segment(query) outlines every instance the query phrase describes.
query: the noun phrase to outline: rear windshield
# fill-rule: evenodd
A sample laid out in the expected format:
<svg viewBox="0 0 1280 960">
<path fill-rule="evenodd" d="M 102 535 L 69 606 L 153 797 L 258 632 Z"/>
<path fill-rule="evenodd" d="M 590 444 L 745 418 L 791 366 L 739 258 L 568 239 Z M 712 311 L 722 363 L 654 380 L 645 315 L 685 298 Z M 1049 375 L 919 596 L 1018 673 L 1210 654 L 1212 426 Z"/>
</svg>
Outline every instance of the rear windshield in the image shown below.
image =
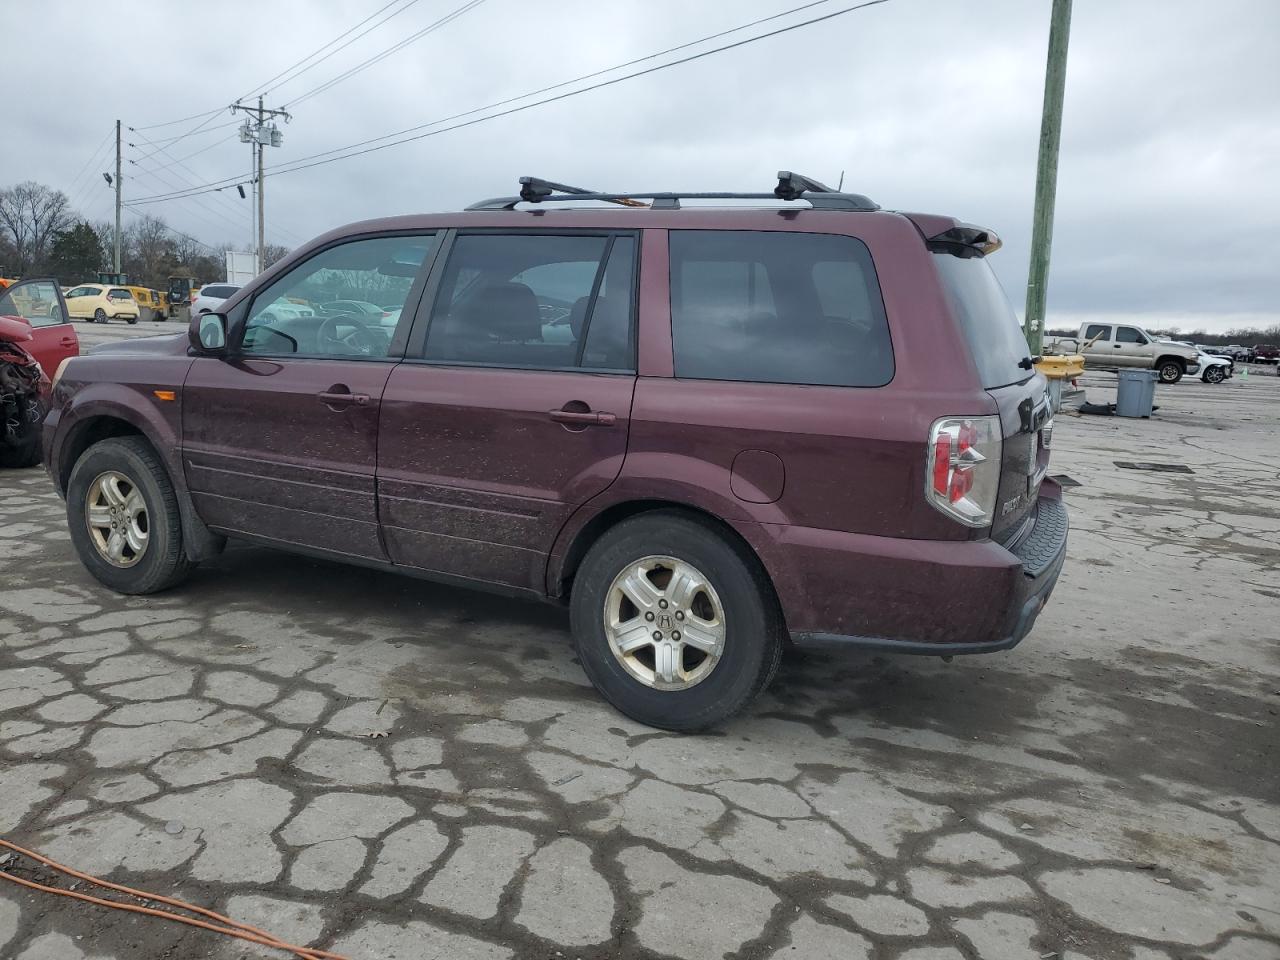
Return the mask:
<svg viewBox="0 0 1280 960">
<path fill-rule="evenodd" d="M 210 285 L 200 289 L 200 295 L 212 298 L 228 298 L 234 294 L 240 287 L 232 285 Z"/>
<path fill-rule="evenodd" d="M 934 260 L 953 309 L 961 324 L 973 355 L 983 385 L 987 390 L 1026 380 L 1033 373 L 1018 364 L 1031 355 L 1024 335 L 1008 299 L 983 255 L 965 248 L 934 249 Z"/>
</svg>

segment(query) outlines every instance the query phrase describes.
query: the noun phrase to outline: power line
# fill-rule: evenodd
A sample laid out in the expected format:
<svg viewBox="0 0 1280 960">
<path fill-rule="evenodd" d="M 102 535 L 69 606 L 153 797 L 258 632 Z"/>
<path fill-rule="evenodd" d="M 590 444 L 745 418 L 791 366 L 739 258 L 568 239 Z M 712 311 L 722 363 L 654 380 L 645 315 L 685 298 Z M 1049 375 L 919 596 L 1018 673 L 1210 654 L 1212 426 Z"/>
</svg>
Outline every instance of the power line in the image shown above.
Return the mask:
<svg viewBox="0 0 1280 960">
<path fill-rule="evenodd" d="M 645 62 L 787 16 L 831 2 L 831 0 L 811 0 L 804 4 L 724 30 L 619 64 L 591 72 L 569 80 L 559 82 L 519 95 L 392 133 L 297 159 L 288 163 L 299 163 L 389 139 L 507 105 Z"/>
<path fill-rule="evenodd" d="M 372 14 L 332 40 L 324 44 L 313 52 L 261 84 L 254 87 L 240 99 L 246 99 L 256 94 L 259 89 L 267 86 L 315 56 L 395 4 L 402 2 L 402 0 L 392 0 Z M 138 131 L 170 126 L 220 113 L 224 107 L 218 107 L 211 110 L 199 112 L 191 115 L 164 122 L 133 126 L 131 130 Z"/>
<path fill-rule="evenodd" d="M 383 19 L 300 70 L 278 83 L 273 82 L 294 68 L 289 68 L 268 82 L 271 86 L 266 86 L 256 94 L 251 92 L 241 99 L 256 95 L 265 95 L 290 82 L 352 44 L 416 4 L 420 0 L 409 0 L 406 4 Z M 331 45 L 369 21 L 400 0 L 394 0 L 360 23 L 324 46 Z M 325 48 L 321 47 L 311 55 L 293 66 L 297 67 Z"/>
<path fill-rule="evenodd" d="M 139 159 L 147 159 L 162 149 L 161 144 L 172 146 L 191 136 L 198 134 L 217 114 L 212 114 L 196 126 L 184 133 L 175 137 L 163 139 L 155 143 L 157 148 Z M 217 127 L 209 128 L 208 132 L 234 125 L 235 120 L 226 124 L 222 124 Z M 137 132 L 134 128 L 130 128 L 131 132 Z"/>
<path fill-rule="evenodd" d="M 532 102 L 413 136 L 402 135 L 445 122 L 450 118 L 432 121 L 394 133 L 349 145 L 279 165 L 269 170 L 273 174 L 280 175 L 344 160 L 493 120 L 684 64 L 832 19 L 853 12 L 888 2 L 888 0 L 865 0 L 859 3 L 816 17 L 671 61 Z M 232 177 L 202 185 L 197 192 L 211 192 L 233 184 L 242 178 Z M 133 204 L 159 202 L 192 194 L 176 193 L 137 198 Z M 380 140 L 392 141 L 358 150 L 354 148 L 376 143 Z M 776 16 L 804 9 L 814 4 L 806 4 Z M 595 74 L 605 73 L 624 68 L 624 64 Z M 507 101 L 520 100 L 536 94 L 527 94 Z M 325 159 L 313 159 L 336 153 L 343 154 Z M 482 107 L 468 113 L 479 112 L 489 108 Z M 559 86 L 571 84 L 578 81 L 567 81 Z"/>
<path fill-rule="evenodd" d="M 146 130 L 170 126 L 189 121 L 194 119 L 198 119 L 221 112 L 222 106 L 212 110 L 202 112 L 173 120 L 134 127 L 129 128 L 132 130 Z"/>
<path fill-rule="evenodd" d="M 292 107 L 331 88 L 370 67 L 470 11 L 481 4 L 485 0 L 471 0 L 422 29 L 334 77 L 299 95 L 285 104 L 286 107 Z"/>
<path fill-rule="evenodd" d="M 102 140 L 89 157 L 71 181 L 68 192 L 78 192 L 78 185 L 84 175 L 110 141 L 114 133 L 114 126 L 112 126 Z"/>
<path fill-rule="evenodd" d="M 176 165 L 189 172 L 196 178 L 203 176 L 189 166 L 185 161 L 196 154 L 192 154 L 187 157 L 174 159 L 169 163 L 159 167 L 149 168 L 141 166 L 141 160 L 146 158 L 128 161 L 142 173 L 150 175 L 159 182 L 168 182 L 155 175 L 159 172 Z M 214 199 L 220 199 L 234 210 L 234 214 L 229 214 L 224 211 L 205 207 L 209 212 L 222 216 L 224 220 L 232 221 L 238 231 L 242 228 L 240 224 L 235 222 L 235 217 L 243 215 L 243 211 L 236 208 L 235 202 L 223 194 Z M 177 190 L 190 189 L 197 189 L 196 186 L 175 171 L 171 173 L 184 186 L 176 188 Z M 292 237 L 295 244 L 301 242 L 292 231 L 276 226 L 276 234 L 288 237 Z M 155 144 L 141 134 L 136 134 L 140 139 L 149 144 Z M 234 134 L 229 138 L 215 142 L 211 147 L 235 138 Z M 172 156 L 165 147 L 160 147 L 157 152 Z M 188 197 L 178 199 L 192 199 Z M 136 145 L 129 144 L 137 149 Z M 170 181 L 169 186 L 174 187 Z M 204 152 L 201 150 L 194 153 Z"/>
<path fill-rule="evenodd" d="M 215 141 L 181 158 L 174 159 L 154 169 L 163 170 L 176 165 L 186 166 L 185 161 L 206 152 L 212 148 L 231 141 L 238 138 L 238 134 L 234 133 L 222 139 Z M 149 143 L 154 143 L 144 138 L 140 138 Z M 161 149 L 161 152 L 167 154 L 167 150 Z M 130 128 L 131 131 L 136 132 L 135 128 Z"/>
</svg>

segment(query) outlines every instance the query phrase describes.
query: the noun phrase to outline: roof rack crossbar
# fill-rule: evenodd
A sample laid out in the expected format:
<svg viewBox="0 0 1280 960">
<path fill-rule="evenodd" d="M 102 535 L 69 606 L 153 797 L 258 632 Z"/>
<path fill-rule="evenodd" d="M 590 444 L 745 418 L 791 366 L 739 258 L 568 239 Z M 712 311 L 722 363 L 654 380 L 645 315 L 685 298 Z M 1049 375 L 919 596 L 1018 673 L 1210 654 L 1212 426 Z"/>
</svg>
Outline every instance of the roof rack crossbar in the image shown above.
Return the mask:
<svg viewBox="0 0 1280 960">
<path fill-rule="evenodd" d="M 481 201 L 468 207 L 470 211 L 495 210 L 514 210 L 520 202 L 546 203 L 576 201 L 593 201 L 619 203 L 631 206 L 647 206 L 643 201 L 662 201 L 656 207 L 671 209 L 683 199 L 700 200 L 732 199 L 737 200 L 805 200 L 815 209 L 854 211 L 874 211 L 880 209 L 879 205 L 863 195 L 837 192 L 831 190 L 819 191 L 806 189 L 803 194 L 792 197 L 779 197 L 777 192 L 761 193 L 722 192 L 642 191 L 623 193 L 566 193 L 542 195 L 537 201 L 526 200 L 523 196 L 495 198 Z"/>
<path fill-rule="evenodd" d="M 550 199 L 554 193 L 566 194 L 574 196 L 593 195 L 600 195 L 599 191 L 564 184 L 529 176 L 523 176 L 518 179 L 521 186 L 520 193 L 521 200 L 525 202 L 536 203 L 546 199 Z M 630 206 L 644 206 L 639 201 L 625 201 L 619 198 L 618 203 Z"/>
</svg>

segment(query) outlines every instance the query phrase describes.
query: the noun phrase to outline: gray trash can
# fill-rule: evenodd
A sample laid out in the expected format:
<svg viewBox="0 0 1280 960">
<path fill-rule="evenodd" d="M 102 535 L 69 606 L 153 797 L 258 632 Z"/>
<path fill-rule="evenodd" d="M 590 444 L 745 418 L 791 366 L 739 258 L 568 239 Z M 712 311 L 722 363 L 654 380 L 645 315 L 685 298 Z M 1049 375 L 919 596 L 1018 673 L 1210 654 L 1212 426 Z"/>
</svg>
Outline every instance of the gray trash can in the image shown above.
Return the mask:
<svg viewBox="0 0 1280 960">
<path fill-rule="evenodd" d="M 1118 416 L 1147 418 L 1152 415 L 1155 387 L 1158 376 L 1157 371 L 1136 369 L 1132 370 L 1121 369 L 1118 373 L 1118 381 L 1116 412 Z"/>
</svg>

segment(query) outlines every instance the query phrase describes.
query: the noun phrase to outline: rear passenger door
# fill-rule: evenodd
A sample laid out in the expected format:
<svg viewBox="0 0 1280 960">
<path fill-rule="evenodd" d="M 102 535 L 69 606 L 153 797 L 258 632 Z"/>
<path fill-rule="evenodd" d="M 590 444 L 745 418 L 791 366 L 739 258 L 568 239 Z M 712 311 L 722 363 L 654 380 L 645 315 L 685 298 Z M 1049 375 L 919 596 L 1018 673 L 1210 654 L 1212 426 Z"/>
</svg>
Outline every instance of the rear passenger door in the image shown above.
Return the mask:
<svg viewBox="0 0 1280 960">
<path fill-rule="evenodd" d="M 557 533 L 573 509 L 606 488 L 618 475 L 625 455 L 635 377 L 635 284 L 638 237 L 632 232 L 459 232 L 448 243 L 414 324 L 404 362 L 393 371 L 382 402 L 377 476 L 380 519 L 388 552 L 394 563 L 542 594 L 547 558 Z"/>
</svg>

